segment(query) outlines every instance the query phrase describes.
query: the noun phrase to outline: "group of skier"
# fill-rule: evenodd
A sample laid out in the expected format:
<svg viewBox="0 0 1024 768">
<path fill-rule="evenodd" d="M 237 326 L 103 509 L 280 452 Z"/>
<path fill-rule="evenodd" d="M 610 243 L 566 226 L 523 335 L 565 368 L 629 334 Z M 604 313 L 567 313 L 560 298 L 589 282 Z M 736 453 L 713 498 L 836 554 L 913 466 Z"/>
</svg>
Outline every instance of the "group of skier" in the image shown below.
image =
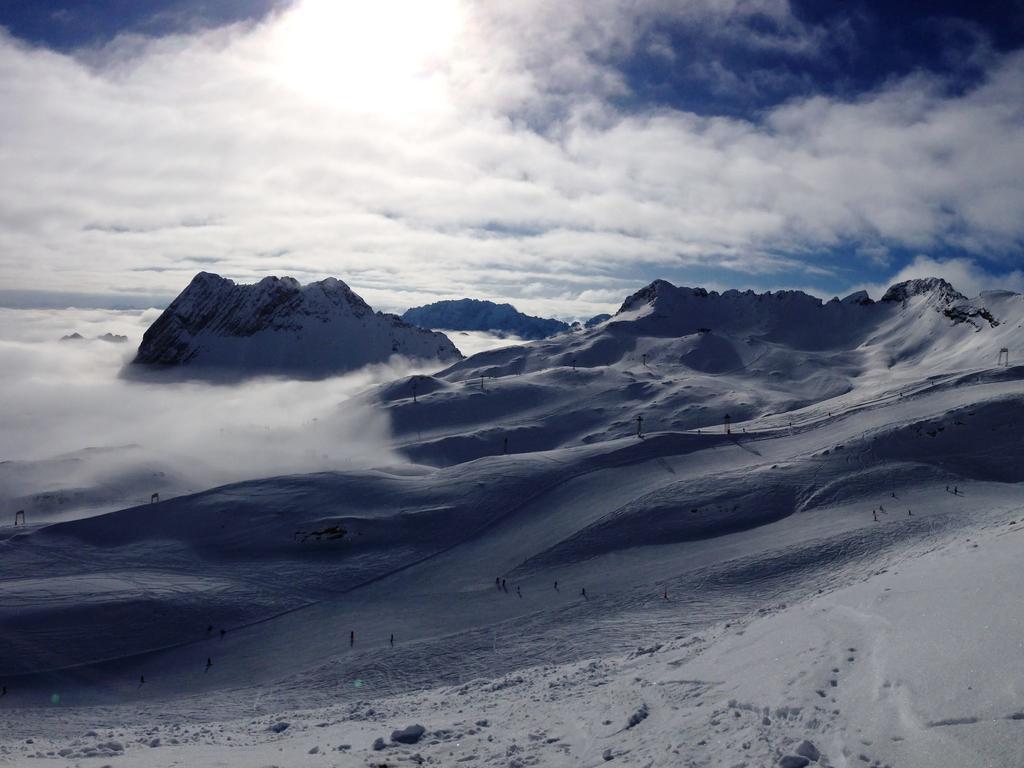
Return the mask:
<svg viewBox="0 0 1024 768">
<path fill-rule="evenodd" d="M 495 582 L 495 588 L 508 594 L 509 589 L 505 578 L 496 577 Z M 873 520 L 878 523 L 878 513 L 888 514 L 885 510 L 884 505 L 879 505 L 878 509 L 872 509 Z M 209 672 L 213 665 L 212 657 L 207 657 L 204 673 Z M 945 490 L 956 495 L 960 495 L 958 486 L 953 486 L 952 491 L 947 484 Z M 355 644 L 355 631 L 351 630 L 349 640 L 351 649 Z M 580 595 L 584 600 L 589 600 L 585 587 L 581 587 Z M 7 687 L 3 685 L 0 689 L 0 697 L 7 696 Z M 667 588 L 662 591 L 662 597 L 666 602 L 669 598 Z M 522 598 L 521 586 L 516 585 L 515 589 L 518 597 Z M 395 636 L 391 633 L 389 639 L 390 646 L 394 648 Z M 212 635 L 214 628 L 212 624 L 207 626 L 207 635 Z M 145 676 L 140 674 L 139 687 L 146 683 Z M 556 579 L 553 584 L 554 591 L 560 591 L 559 583 Z M 219 632 L 221 640 L 226 634 L 226 630 L 222 628 Z M 908 509 L 907 516 L 913 516 L 912 510 Z M 897 498 L 894 491 L 891 498 Z"/>
<path fill-rule="evenodd" d="M 204 674 L 209 672 L 213 665 L 212 657 L 208 657 L 205 666 L 204 670 Z M 146 682 L 145 675 L 141 674 L 139 681 L 139 687 L 141 688 Z"/>
<path fill-rule="evenodd" d="M 353 629 L 350 633 L 350 648 L 354 647 L 355 641 L 355 633 Z M 389 645 L 394 648 L 395 642 L 395 636 L 392 632 L 389 637 Z"/>
<path fill-rule="evenodd" d="M 509 591 L 506 578 L 496 577 L 495 582 L 495 586 L 497 590 L 505 592 L 507 595 Z M 522 594 L 521 587 L 517 585 L 515 588 L 517 596 L 522 599 Z M 580 589 L 580 594 L 584 599 L 588 599 L 585 587 Z M 556 579 L 553 584 L 553 589 L 560 592 L 559 583 Z"/>
<path fill-rule="evenodd" d="M 888 514 L 885 510 L 883 505 L 879 505 L 878 509 L 872 509 L 873 521 L 878 522 L 878 513 Z M 948 493 L 959 496 L 960 494 L 961 496 L 958 485 L 954 485 L 951 490 L 950 486 L 946 485 L 944 490 Z M 908 517 L 914 516 L 912 510 L 908 508 L 906 512 Z M 895 492 L 891 492 L 891 497 L 895 499 L 897 497 Z"/>
<path fill-rule="evenodd" d="M 878 514 L 880 512 L 884 514 L 888 514 L 885 510 L 883 505 L 881 505 L 876 509 L 872 510 L 873 519 L 874 523 L 879 521 Z M 913 516 L 911 509 L 907 509 L 907 516 Z"/>
</svg>

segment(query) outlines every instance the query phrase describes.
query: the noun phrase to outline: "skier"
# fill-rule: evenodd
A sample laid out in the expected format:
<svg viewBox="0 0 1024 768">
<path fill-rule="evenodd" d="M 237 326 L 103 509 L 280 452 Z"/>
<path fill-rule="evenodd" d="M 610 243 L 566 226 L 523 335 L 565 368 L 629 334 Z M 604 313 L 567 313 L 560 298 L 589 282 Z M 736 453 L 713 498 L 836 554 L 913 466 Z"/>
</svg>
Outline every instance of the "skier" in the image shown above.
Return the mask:
<svg viewBox="0 0 1024 768">
<path fill-rule="evenodd" d="M 223 641 L 223 639 L 226 633 L 226 630 L 222 628 L 220 631 L 220 637 Z"/>
<path fill-rule="evenodd" d="M 0 691 L 0 697 L 3 697 L 7 695 L 7 688 L 5 684 Z"/>
<path fill-rule="evenodd" d="M 208 657 L 204 671 L 204 673 L 209 671 L 209 670 L 212 666 L 212 658 Z"/>
<path fill-rule="evenodd" d="M 212 633 L 213 629 L 213 627 L 212 625 L 208 625 L 207 632 L 208 635 Z"/>
<path fill-rule="evenodd" d="M 144 675 L 140 675 L 140 679 L 139 686 L 140 688 L 144 683 L 145 685 L 145 680 Z"/>
<path fill-rule="evenodd" d="M 496 589 L 500 590 L 501 588 L 501 582 L 500 577 L 496 577 L 495 583 L 496 585 Z"/>
<path fill-rule="evenodd" d="M 521 589 L 517 584 L 516 588 L 517 594 L 519 598 L 522 598 Z"/>
<path fill-rule="evenodd" d="M 912 512 L 909 508 L 908 511 L 908 516 L 912 516 Z"/>
<path fill-rule="evenodd" d="M 958 486 L 954 486 L 954 492 L 953 490 L 954 495 L 958 495 Z"/>
<path fill-rule="evenodd" d="M 668 600 L 667 589 L 667 587 L 663 592 L 663 599 L 667 601 Z"/>
<path fill-rule="evenodd" d="M 354 630 L 350 632 L 350 647 L 354 647 Z"/>
<path fill-rule="evenodd" d="M 390 643 L 391 647 L 394 647 L 394 635 L 395 634 L 391 633 L 390 638 Z"/>
<path fill-rule="evenodd" d="M 501 580 L 501 588 L 504 592 L 508 592 L 506 581 L 503 577 Z"/>
<path fill-rule="evenodd" d="M 877 511 L 873 509 L 872 512 L 873 516 L 873 520 L 876 522 L 878 521 L 877 512 Z"/>
<path fill-rule="evenodd" d="M 585 598 L 583 599 L 588 599 L 587 596 L 585 588 L 586 587 L 582 588 L 581 589 L 581 596 Z"/>
<path fill-rule="evenodd" d="M 558 581 L 556 580 L 554 583 L 554 587 L 555 591 L 559 591 L 558 585 Z"/>
</svg>

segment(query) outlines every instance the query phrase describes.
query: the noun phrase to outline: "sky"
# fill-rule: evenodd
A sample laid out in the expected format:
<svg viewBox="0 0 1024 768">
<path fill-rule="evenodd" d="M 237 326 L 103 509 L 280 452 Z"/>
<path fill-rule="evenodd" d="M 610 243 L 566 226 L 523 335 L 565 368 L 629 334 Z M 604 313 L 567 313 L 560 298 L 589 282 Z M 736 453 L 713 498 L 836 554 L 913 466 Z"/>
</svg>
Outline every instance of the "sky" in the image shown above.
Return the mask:
<svg viewBox="0 0 1024 768">
<path fill-rule="evenodd" d="M 624 297 L 655 278 L 711 288 L 803 289 L 825 298 L 918 276 L 943 275 L 969 296 L 987 288 L 1024 288 L 1024 2 L 741 0 L 429 0 L 149 0 L 80 0 L 59 2 L 0 0 L 0 307 L 162 307 L 201 269 L 247 283 L 269 274 L 343 279 L 376 308 L 394 311 L 442 298 L 490 298 L 539 315 L 575 318 L 615 309 Z"/>
</svg>

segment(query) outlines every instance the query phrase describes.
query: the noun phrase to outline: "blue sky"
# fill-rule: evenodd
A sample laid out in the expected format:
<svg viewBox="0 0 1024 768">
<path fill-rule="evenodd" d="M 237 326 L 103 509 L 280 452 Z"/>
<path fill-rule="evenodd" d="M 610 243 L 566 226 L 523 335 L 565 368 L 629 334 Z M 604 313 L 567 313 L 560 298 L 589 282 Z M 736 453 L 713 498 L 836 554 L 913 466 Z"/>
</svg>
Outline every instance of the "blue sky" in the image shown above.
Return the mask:
<svg viewBox="0 0 1024 768">
<path fill-rule="evenodd" d="M 259 20 L 284 3 L 277 0 L 134 0 L 78 0 L 49 2 L 45 0 L 0 0 L 0 23 L 14 36 L 30 43 L 66 52 L 85 47 L 102 45 L 123 34 L 135 34 L 156 37 L 171 34 L 191 33 L 227 24 Z"/>
<path fill-rule="evenodd" d="M 758 112 L 788 99 L 817 95 L 850 98 L 882 86 L 885 82 L 923 69 L 944 76 L 951 91 L 974 86 L 984 77 L 987 54 L 1012 51 L 1024 44 L 1024 15 L 1010 3 L 985 3 L 964 1 L 910 2 L 903 0 L 835 3 L 801 0 L 790 5 L 792 18 L 782 23 L 765 14 L 750 16 L 729 34 L 668 20 L 653 24 L 645 34 L 647 41 L 658 41 L 675 56 L 669 57 L 645 45 L 612 61 L 625 72 L 632 93 L 623 102 L 639 110 L 656 103 L 704 114 L 733 115 L 756 120 Z"/>
<path fill-rule="evenodd" d="M 119 305 L 164 302 L 202 268 L 245 281 L 267 274 L 293 274 L 302 280 L 338 275 L 378 307 L 397 309 L 427 300 L 467 295 L 502 300 L 544 315 L 580 316 L 613 307 L 630 291 L 656 277 L 712 287 L 805 288 L 825 297 L 931 271 L 959 281 L 966 293 L 992 286 L 1024 289 L 1024 2 L 823 2 L 770 0 L 492 2 L 481 0 L 382 0 L 371 5 L 328 0 L 0 2 L 0 141 L 10 151 L 0 155 L 0 303 L 52 302 L 65 293 Z"/>
</svg>

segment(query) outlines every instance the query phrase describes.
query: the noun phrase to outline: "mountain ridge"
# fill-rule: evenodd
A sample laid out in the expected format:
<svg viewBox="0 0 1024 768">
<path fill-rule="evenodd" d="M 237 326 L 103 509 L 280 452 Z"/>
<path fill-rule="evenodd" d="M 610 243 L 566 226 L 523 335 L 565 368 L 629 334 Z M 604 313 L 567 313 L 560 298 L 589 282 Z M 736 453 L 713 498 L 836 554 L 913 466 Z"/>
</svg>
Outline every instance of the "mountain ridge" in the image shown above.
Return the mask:
<svg viewBox="0 0 1024 768">
<path fill-rule="evenodd" d="M 508 302 L 500 304 L 487 300 L 464 298 L 456 300 L 443 300 L 408 309 L 401 317 L 406 322 L 425 328 L 438 328 L 463 331 L 494 331 L 514 334 L 525 339 L 534 340 L 548 337 L 569 330 L 569 324 L 556 319 L 536 317 L 521 312 Z"/>
<path fill-rule="evenodd" d="M 388 411 L 403 452 L 417 461 L 442 466 L 468 461 L 505 450 L 529 452 L 624 438 L 637 433 L 641 415 L 643 430 L 672 432 L 712 428 L 729 415 L 733 423 L 796 411 L 885 385 L 894 388 L 930 379 L 963 376 L 995 367 L 1005 346 L 1016 362 L 1015 332 L 1024 321 L 1024 295 L 1000 292 L 968 299 L 943 281 L 909 281 L 887 290 L 888 301 L 873 301 L 863 292 L 825 301 L 802 292 L 706 291 L 657 280 L 630 295 L 612 318 L 594 327 L 546 339 L 479 352 L 429 377 L 417 376 L 418 402 L 413 406 L 412 383 L 405 379 L 380 387 L 376 396 Z"/>
</svg>

